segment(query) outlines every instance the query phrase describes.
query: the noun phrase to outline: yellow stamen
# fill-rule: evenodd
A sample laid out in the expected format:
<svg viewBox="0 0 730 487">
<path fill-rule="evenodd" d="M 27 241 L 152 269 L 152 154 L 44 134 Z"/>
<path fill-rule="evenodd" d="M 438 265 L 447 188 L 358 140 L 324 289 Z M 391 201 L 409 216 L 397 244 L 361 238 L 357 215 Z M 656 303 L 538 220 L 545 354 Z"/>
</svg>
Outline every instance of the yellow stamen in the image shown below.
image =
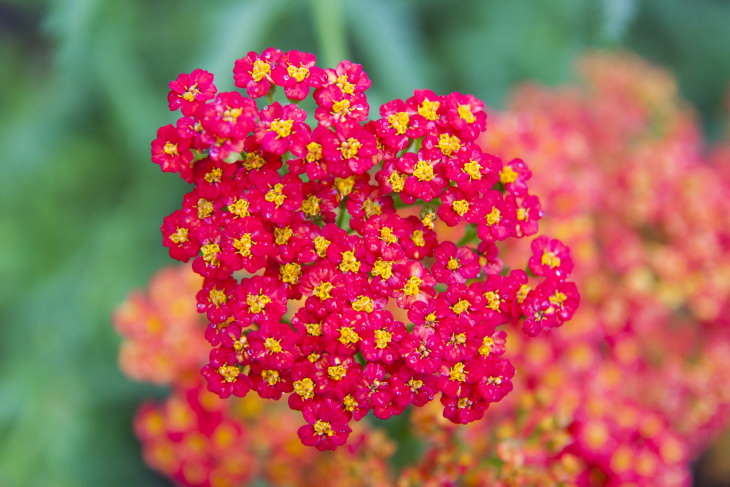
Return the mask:
<svg viewBox="0 0 730 487">
<path fill-rule="evenodd" d="M 483 294 L 487 301 L 487 307 L 495 311 L 499 311 L 501 303 L 501 298 L 499 294 L 492 291 L 488 291 Z"/>
<path fill-rule="evenodd" d="M 360 336 L 358 335 L 356 331 L 349 327 L 343 327 L 339 329 L 340 335 L 338 341 L 343 344 L 352 344 L 356 343 L 361 340 Z"/>
<path fill-rule="evenodd" d="M 438 119 L 438 114 L 437 112 L 440 106 L 440 102 L 436 101 L 432 101 L 425 99 L 421 104 L 418 109 L 418 114 L 431 121 L 434 121 Z"/>
<path fill-rule="evenodd" d="M 299 282 L 299 278 L 301 274 L 301 265 L 295 262 L 284 264 L 280 269 L 280 277 L 282 282 L 289 283 L 294 285 Z"/>
<path fill-rule="evenodd" d="M 250 216 L 249 207 L 249 202 L 244 199 L 236 199 L 232 204 L 228 206 L 228 211 L 234 214 L 237 218 L 240 217 Z"/>
<path fill-rule="evenodd" d="M 210 172 L 206 173 L 204 177 L 204 180 L 209 183 L 218 183 L 222 180 L 222 176 L 223 172 L 221 168 L 213 168 Z"/>
<path fill-rule="evenodd" d="M 406 179 L 408 178 L 407 174 L 402 174 L 397 171 L 393 171 L 389 177 L 388 180 L 391 185 L 393 192 L 397 193 L 403 191 Z"/>
<path fill-rule="evenodd" d="M 280 183 L 277 183 L 267 192 L 264 199 L 269 202 L 273 202 L 277 208 L 283 204 L 287 196 L 282 193 L 284 185 Z"/>
<path fill-rule="evenodd" d="M 419 181 L 431 181 L 435 177 L 434 173 L 433 166 L 430 161 L 419 160 L 416 165 L 414 169 L 413 174 Z"/>
<path fill-rule="evenodd" d="M 339 87 L 344 93 L 349 94 L 354 94 L 355 86 L 351 83 L 350 83 L 346 75 L 341 75 L 335 80 L 335 85 Z"/>
<path fill-rule="evenodd" d="M 470 176 L 470 180 L 479 180 L 483 177 L 481 172 L 482 166 L 476 161 L 471 160 L 465 164 L 462 169 L 462 173 L 463 172 Z"/>
<path fill-rule="evenodd" d="M 545 249 L 541 259 L 541 264 L 549 266 L 551 269 L 561 266 L 561 260 L 556 254 Z"/>
<path fill-rule="evenodd" d="M 271 66 L 266 62 L 260 59 L 254 61 L 252 68 L 252 71 L 249 72 L 255 82 L 259 82 L 265 77 L 269 75 L 271 71 Z"/>
<path fill-rule="evenodd" d="M 227 296 L 225 292 L 214 288 L 209 291 L 209 302 L 215 306 L 219 307 L 227 302 Z"/>
<path fill-rule="evenodd" d="M 493 207 L 490 213 L 486 215 L 485 220 L 487 224 L 487 225 L 492 226 L 500 222 L 501 220 L 501 213 L 499 209 L 495 207 Z"/>
<path fill-rule="evenodd" d="M 236 123 L 238 119 L 242 113 L 242 108 L 229 108 L 223 112 L 222 120 L 228 123 Z"/>
<path fill-rule="evenodd" d="M 314 431 L 316 435 L 321 436 L 326 436 L 330 437 L 334 435 L 334 432 L 331 427 L 330 423 L 322 420 L 317 420 L 314 425 Z"/>
<path fill-rule="evenodd" d="M 275 339 L 272 337 L 267 337 L 264 342 L 265 349 L 271 353 L 280 353 L 283 349 L 280 343 L 280 340 Z"/>
<path fill-rule="evenodd" d="M 438 147 L 445 156 L 450 156 L 461 148 L 461 143 L 458 137 L 444 133 L 439 135 Z"/>
<path fill-rule="evenodd" d="M 294 65 L 289 65 L 287 68 L 287 72 L 290 77 L 294 78 L 297 82 L 301 82 L 308 77 L 310 73 L 308 68 L 304 66 L 295 67 Z"/>
<path fill-rule="evenodd" d="M 379 202 L 367 199 L 362 203 L 362 208 L 365 213 L 366 217 L 368 218 L 375 215 L 380 215 L 382 212 L 381 204 Z"/>
<path fill-rule="evenodd" d="M 220 265 L 220 261 L 218 260 L 217 256 L 220 251 L 220 247 L 217 243 L 215 243 L 204 245 L 200 248 L 203 255 L 203 260 L 207 263 L 211 265 L 216 266 Z"/>
<path fill-rule="evenodd" d="M 248 170 L 254 170 L 259 169 L 265 165 L 266 161 L 260 154 L 256 152 L 247 153 L 245 157 L 241 162 L 244 168 Z"/>
<path fill-rule="evenodd" d="M 188 241 L 188 237 L 189 229 L 185 228 L 177 227 L 176 232 L 172 233 L 169 237 L 174 243 L 179 245 Z"/>
<path fill-rule="evenodd" d="M 274 385 L 280 381 L 279 371 L 275 370 L 263 370 L 262 373 L 262 378 L 270 385 Z"/>
<path fill-rule="evenodd" d="M 380 231 L 380 239 L 388 243 L 394 243 L 397 241 L 397 237 L 393 234 L 392 229 L 393 228 L 387 227 L 382 227 Z"/>
<path fill-rule="evenodd" d="M 178 145 L 170 142 L 167 142 L 164 147 L 163 150 L 166 154 L 171 155 L 169 156 L 179 155 L 178 150 Z"/>
<path fill-rule="evenodd" d="M 341 143 L 339 149 L 342 155 L 343 159 L 351 159 L 357 156 L 358 152 L 362 145 L 358 139 L 352 137 Z"/>
<path fill-rule="evenodd" d="M 452 203 L 452 208 L 459 216 L 463 216 L 465 214 L 469 211 L 469 204 L 467 200 L 454 200 Z"/>
<path fill-rule="evenodd" d="M 277 139 L 287 137 L 291 134 L 293 124 L 293 120 L 283 120 L 277 119 L 271 122 L 270 129 L 277 134 Z"/>
<path fill-rule="evenodd" d="M 332 366 L 327 368 L 328 375 L 332 380 L 338 381 L 342 379 L 346 375 L 347 371 L 344 366 L 339 365 L 335 365 L 337 366 Z"/>
<path fill-rule="evenodd" d="M 416 230 L 412 233 L 411 238 L 412 242 L 418 247 L 424 247 L 426 243 L 423 235 L 423 231 L 421 230 Z"/>
<path fill-rule="evenodd" d="M 352 412 L 357 407 L 358 403 L 355 399 L 351 394 L 347 394 L 343 399 L 343 403 L 345 410 Z"/>
<path fill-rule="evenodd" d="M 463 362 L 458 362 L 452 366 L 449 370 L 449 375 L 450 379 L 456 381 L 461 382 L 465 382 L 466 378 L 465 365 Z"/>
<path fill-rule="evenodd" d="M 310 399 L 314 397 L 314 383 L 312 379 L 305 377 L 304 379 L 298 380 L 293 383 L 294 392 L 299 395 L 303 399 Z"/>
<path fill-rule="evenodd" d="M 322 160 L 322 145 L 316 142 L 311 142 L 306 146 L 307 152 L 305 159 L 308 163 L 313 163 Z"/>
<path fill-rule="evenodd" d="M 371 313 L 374 309 L 374 304 L 371 298 L 367 296 L 359 296 L 352 304 L 352 309 L 356 311 L 363 311 L 367 313 Z"/>
<path fill-rule="evenodd" d="M 225 381 L 230 383 L 236 381 L 241 370 L 238 367 L 234 366 L 223 365 L 218 368 L 217 371 L 224 379 Z"/>
<path fill-rule="evenodd" d="M 301 209 L 307 216 L 313 217 L 321 213 L 320 204 L 320 199 L 314 195 L 310 195 L 302 202 Z"/>
<path fill-rule="evenodd" d="M 319 257 L 325 257 L 327 249 L 331 243 L 330 241 L 326 239 L 322 236 L 317 236 L 314 240 L 315 249 Z"/>
<path fill-rule="evenodd" d="M 506 184 L 514 183 L 519 177 L 518 173 L 513 170 L 511 166 L 507 165 L 502 168 L 500 172 L 500 179 L 501 183 Z"/>
<path fill-rule="evenodd" d="M 420 290 L 420 286 L 423 281 L 419 277 L 415 276 L 411 276 L 405 285 L 402 290 L 405 295 L 409 296 L 413 296 L 417 295 L 421 292 Z"/>
<path fill-rule="evenodd" d="M 492 337 L 487 336 L 483 338 L 483 343 L 478 350 L 478 353 L 484 357 L 488 357 L 492 350 L 494 343 Z"/>
<path fill-rule="evenodd" d="M 374 333 L 376 344 L 376 348 L 380 349 L 384 349 L 389 345 L 392 340 L 392 334 L 388 330 L 384 329 L 377 329 Z"/>
<path fill-rule="evenodd" d="M 470 105 L 458 105 L 457 110 L 459 117 L 464 120 L 468 123 L 473 123 L 476 119 L 475 115 L 472 113 Z"/>
<path fill-rule="evenodd" d="M 317 297 L 321 300 L 324 300 L 332 298 L 330 292 L 334 287 L 332 283 L 328 282 L 322 282 L 319 286 L 315 287 L 313 291 L 313 295 Z"/>
<path fill-rule="evenodd" d="M 357 272 L 360 270 L 361 264 L 356 258 L 353 251 L 346 251 L 341 253 L 342 260 L 338 267 L 341 271 L 346 272 Z"/>
<path fill-rule="evenodd" d="M 214 207 L 212 202 L 204 198 L 200 198 L 197 203 L 197 214 L 198 218 L 202 220 L 212 215 L 213 211 L 214 211 Z"/>
<path fill-rule="evenodd" d="M 260 294 L 256 295 L 252 294 L 248 294 L 247 299 L 247 303 L 250 312 L 255 314 L 260 313 L 265 309 L 266 305 L 272 301 L 270 297 L 264 294 Z"/>
<path fill-rule="evenodd" d="M 388 117 L 388 121 L 391 127 L 396 130 L 397 135 L 403 135 L 407 130 L 408 125 L 409 121 L 409 117 L 408 113 L 404 112 L 399 112 L 392 114 Z"/>
<path fill-rule="evenodd" d="M 251 256 L 251 250 L 253 243 L 251 234 L 247 233 L 242 235 L 240 239 L 234 239 L 233 244 L 234 248 L 236 248 L 238 253 L 243 257 L 247 257 Z"/>
<path fill-rule="evenodd" d="M 288 226 L 284 227 L 275 227 L 274 229 L 275 243 L 278 245 L 283 245 L 287 244 L 289 240 L 293 235 L 293 230 Z"/>
<path fill-rule="evenodd" d="M 393 276 L 392 267 L 395 262 L 389 261 L 385 261 L 380 258 L 373 264 L 372 272 L 373 276 L 380 276 L 383 280 L 387 280 Z"/>
<path fill-rule="evenodd" d="M 453 306 L 451 308 L 453 312 L 459 315 L 468 310 L 470 306 L 470 302 L 461 299 Z"/>
<path fill-rule="evenodd" d="M 322 325 L 321 323 L 306 323 L 305 326 L 308 335 L 313 336 L 321 336 L 323 332 Z"/>
</svg>

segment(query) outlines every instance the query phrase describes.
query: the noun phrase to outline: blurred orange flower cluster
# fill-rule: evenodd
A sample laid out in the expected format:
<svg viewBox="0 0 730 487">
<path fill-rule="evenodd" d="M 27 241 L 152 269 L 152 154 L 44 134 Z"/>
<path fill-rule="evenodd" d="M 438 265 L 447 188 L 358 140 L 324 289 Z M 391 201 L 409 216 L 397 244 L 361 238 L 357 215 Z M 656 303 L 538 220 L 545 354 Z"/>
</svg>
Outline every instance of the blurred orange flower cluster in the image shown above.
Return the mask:
<svg viewBox="0 0 730 487">
<path fill-rule="evenodd" d="M 449 423 L 433 403 L 412 411 L 409 436 L 416 438 L 423 452 L 411 452 L 415 463 L 392 470 L 397 443 L 365 421 L 358 423 L 350 443 L 336 452 L 320 453 L 301 446 L 295 434 L 297 419 L 284 403 L 265 403 L 254 397 L 224 401 L 204 390 L 198 370 L 206 361 L 205 324 L 190 304 L 201 282 L 188 267 L 165 270 L 154 278 L 146 294 L 134 293 L 114 317 L 118 329 L 127 339 L 120 354 L 122 369 L 133 378 L 172 386 L 172 395 L 162 404 L 146 404 L 140 409 L 135 426 L 148 464 L 181 485 L 243 486 L 259 478 L 273 485 L 516 486 L 683 486 L 691 484 L 690 466 L 728 422 L 730 409 L 730 139 L 710 150 L 704 141 L 693 110 L 682 101 L 671 75 L 627 53 L 594 53 L 580 61 L 581 83 L 558 89 L 528 85 L 517 89 L 506 111 L 489 115 L 489 130 L 481 143 L 506 161 L 519 154 L 534 172 L 531 188 L 540 195 L 545 215 L 541 230 L 564 241 L 572 250 L 581 305 L 569 324 L 545 333 L 542 340 L 526 340 L 516 333 L 510 334 L 504 355 L 515 365 L 514 392 L 492 407 L 485 419 L 466 426 Z M 505 261 L 530 256 L 529 244 L 504 247 Z"/>
</svg>

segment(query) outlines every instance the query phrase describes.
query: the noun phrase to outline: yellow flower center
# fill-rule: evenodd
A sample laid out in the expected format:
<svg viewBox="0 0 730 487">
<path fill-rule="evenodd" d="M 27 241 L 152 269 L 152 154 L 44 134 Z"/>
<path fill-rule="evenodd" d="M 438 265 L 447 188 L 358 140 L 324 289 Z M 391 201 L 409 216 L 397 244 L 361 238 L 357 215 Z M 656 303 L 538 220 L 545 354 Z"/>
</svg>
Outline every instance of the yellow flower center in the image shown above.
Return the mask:
<svg viewBox="0 0 730 487">
<path fill-rule="evenodd" d="M 500 181 L 504 184 L 514 183 L 518 178 L 518 173 L 513 170 L 511 166 L 508 165 L 503 167 L 500 171 Z"/>
<path fill-rule="evenodd" d="M 241 162 L 244 168 L 248 170 L 254 170 L 263 167 L 266 161 L 261 155 L 255 152 L 247 153 L 245 157 Z"/>
<path fill-rule="evenodd" d="M 314 431 L 316 435 L 321 436 L 326 436 L 330 437 L 334 435 L 334 432 L 331 427 L 330 423 L 322 420 L 317 420 L 314 425 Z"/>
<path fill-rule="evenodd" d="M 329 246 L 331 242 L 322 236 L 317 236 L 314 240 L 315 249 L 319 257 L 326 257 L 326 251 Z"/>
<path fill-rule="evenodd" d="M 457 403 L 457 407 L 461 409 L 472 407 L 473 403 L 470 399 L 466 398 L 460 398 Z"/>
<path fill-rule="evenodd" d="M 470 180 L 479 180 L 483 177 L 481 172 L 482 166 L 476 161 L 470 161 L 465 163 L 461 171 L 465 173 L 470 176 Z"/>
<path fill-rule="evenodd" d="M 284 227 L 275 227 L 274 229 L 275 243 L 278 245 L 283 245 L 287 244 L 289 240 L 293 235 L 293 230 L 288 226 Z"/>
<path fill-rule="evenodd" d="M 262 378 L 270 385 L 274 385 L 279 382 L 280 378 L 279 372 L 275 370 L 263 370 L 262 373 Z"/>
<path fill-rule="evenodd" d="M 358 152 L 362 145 L 358 139 L 352 137 L 341 143 L 339 149 L 342 155 L 343 159 L 351 159 L 357 156 Z"/>
<path fill-rule="evenodd" d="M 358 272 L 361 266 L 361 264 L 356 258 L 353 251 L 346 251 L 341 253 L 342 260 L 339 265 L 339 269 L 344 272 Z"/>
<path fill-rule="evenodd" d="M 182 97 L 185 101 L 191 102 L 195 100 L 195 96 L 199 94 L 201 94 L 200 93 L 197 82 L 191 86 L 181 95 L 178 96 Z"/>
<path fill-rule="evenodd" d="M 284 264 L 280 269 L 280 277 L 282 282 L 289 283 L 294 285 L 299 282 L 299 278 L 301 274 L 301 265 L 295 262 Z"/>
<path fill-rule="evenodd" d="M 330 292 L 334 287 L 332 283 L 328 282 L 323 282 L 318 286 L 313 289 L 313 294 L 321 300 L 329 299 L 332 297 Z"/>
<path fill-rule="evenodd" d="M 358 403 L 355 399 L 351 394 L 347 394 L 343 399 L 343 403 L 345 410 L 352 412 L 357 407 Z"/>
<path fill-rule="evenodd" d="M 362 203 L 362 208 L 365 213 L 367 218 L 376 215 L 380 215 L 382 212 L 381 204 L 379 202 L 367 199 Z"/>
<path fill-rule="evenodd" d="M 388 121 L 391 127 L 395 130 L 398 135 L 403 135 L 407 131 L 407 127 L 409 122 L 409 117 L 408 113 L 404 112 L 399 112 L 392 114 L 388 117 Z"/>
<path fill-rule="evenodd" d="M 561 266 L 561 260 L 556 254 L 545 249 L 542 256 L 541 260 L 541 264 L 549 266 L 551 268 L 555 268 Z"/>
<path fill-rule="evenodd" d="M 459 262 L 456 258 L 452 257 L 451 257 L 447 263 L 446 267 L 450 270 L 455 270 L 459 268 L 460 267 L 460 263 Z"/>
<path fill-rule="evenodd" d="M 494 339 L 493 341 L 492 337 L 487 336 L 483 338 L 483 343 L 478 350 L 479 354 L 483 356 L 483 357 L 487 357 L 491 353 L 494 343 Z"/>
<path fill-rule="evenodd" d="M 389 345 L 392 340 L 392 334 L 388 330 L 384 329 L 379 329 L 374 332 L 376 348 L 380 349 L 384 349 Z"/>
<path fill-rule="evenodd" d="M 335 365 L 337 366 L 332 366 L 327 368 L 328 376 L 333 380 L 338 381 L 342 379 L 346 375 L 347 371 L 344 366 L 339 365 Z"/>
<path fill-rule="evenodd" d="M 341 75 L 336 79 L 335 83 L 342 91 L 347 94 L 354 94 L 355 87 L 349 80 L 346 75 Z"/>
<path fill-rule="evenodd" d="M 459 138 L 453 135 L 442 133 L 439 137 L 438 147 L 445 156 L 450 156 L 461 148 L 461 144 Z"/>
<path fill-rule="evenodd" d="M 352 344 L 356 343 L 361 340 L 360 336 L 358 335 L 356 331 L 349 327 L 343 327 L 339 329 L 340 335 L 338 341 L 343 344 Z"/>
<path fill-rule="evenodd" d="M 293 120 L 283 120 L 277 119 L 271 122 L 270 129 L 277 134 L 277 139 L 287 137 L 291 134 L 291 130 L 293 125 Z"/>
<path fill-rule="evenodd" d="M 177 227 L 176 232 L 172 233 L 169 237 L 174 243 L 179 245 L 188 241 L 188 237 L 189 229 L 185 228 Z"/>
<path fill-rule="evenodd" d="M 241 217 L 250 216 L 249 207 L 249 202 L 244 199 L 236 199 L 232 204 L 228 206 L 228 211 L 232 213 L 237 217 Z"/>
<path fill-rule="evenodd" d="M 214 266 L 218 266 L 220 263 L 217 256 L 220 251 L 220 247 L 216 242 L 211 244 L 203 245 L 201 249 L 203 260 L 207 263 Z"/>
<path fill-rule="evenodd" d="M 242 113 L 242 108 L 229 108 L 223 112 L 222 120 L 229 123 L 235 123 Z"/>
<path fill-rule="evenodd" d="M 499 294 L 493 291 L 488 291 L 483 294 L 487 301 L 487 306 L 491 309 L 495 311 L 499 311 L 501 303 L 501 298 Z"/>
<path fill-rule="evenodd" d="M 393 234 L 392 229 L 389 227 L 382 227 L 380 231 L 380 239 L 388 243 L 394 243 L 397 241 L 397 237 Z"/>
<path fill-rule="evenodd" d="M 271 66 L 266 62 L 260 59 L 254 61 L 252 68 L 252 71 L 249 72 L 255 82 L 259 82 L 271 72 Z"/>
<path fill-rule="evenodd" d="M 225 292 L 214 288 L 209 291 L 209 302 L 215 306 L 219 307 L 227 302 L 227 296 Z"/>
<path fill-rule="evenodd" d="M 420 286 L 423 281 L 419 277 L 415 276 L 411 276 L 405 285 L 402 290 L 405 295 L 410 296 L 414 296 L 420 293 Z"/>
<path fill-rule="evenodd" d="M 297 82 L 301 82 L 309 76 L 309 69 L 304 66 L 295 67 L 294 65 L 289 65 L 287 68 L 287 72 L 290 77 L 294 78 Z"/>
<path fill-rule="evenodd" d="M 412 233 L 411 238 L 412 242 L 418 247 L 424 247 L 426 243 L 423 235 L 423 231 L 421 230 L 416 230 Z"/>
<path fill-rule="evenodd" d="M 197 203 L 197 214 L 199 219 L 204 219 L 212 215 L 213 211 L 214 211 L 214 207 L 212 202 L 204 198 L 200 198 Z"/>
<path fill-rule="evenodd" d="M 440 106 L 440 102 L 436 101 L 432 101 L 425 99 L 421 104 L 418 109 L 418 114 L 422 116 L 428 120 L 434 121 L 438 119 L 438 114 L 437 112 Z"/>
<path fill-rule="evenodd" d="M 278 353 L 282 352 L 283 348 L 281 347 L 280 340 L 275 339 L 272 337 L 267 337 L 264 342 L 265 349 L 271 353 Z"/>
<path fill-rule="evenodd" d="M 423 381 L 411 378 L 408 382 L 407 384 L 413 393 L 420 389 L 423 385 Z"/>
<path fill-rule="evenodd" d="M 487 225 L 492 226 L 500 222 L 501 218 L 501 213 L 499 209 L 495 207 L 493 207 L 490 213 L 486 215 L 485 220 L 487 224 Z"/>
<path fill-rule="evenodd" d="M 308 378 L 303 378 L 305 379 L 298 380 L 293 383 L 294 392 L 299 395 L 303 399 L 310 399 L 314 397 L 314 383 L 312 379 Z"/>
<path fill-rule="evenodd" d="M 470 306 L 470 302 L 469 301 L 460 299 L 456 304 L 454 304 L 451 308 L 453 312 L 459 315 L 468 310 Z"/>
<path fill-rule="evenodd" d="M 526 221 L 529 217 L 529 211 L 525 208 L 521 207 L 517 209 L 516 217 L 517 216 L 518 221 Z"/>
<path fill-rule="evenodd" d="M 283 204 L 287 196 L 282 193 L 284 185 L 280 183 L 276 183 L 265 195 L 265 200 L 269 202 L 273 202 L 277 208 Z"/>
<path fill-rule="evenodd" d="M 336 116 L 344 117 L 350 110 L 351 103 L 348 99 L 344 99 L 334 103 L 332 107 L 332 113 Z"/>
<path fill-rule="evenodd" d="M 335 178 L 335 187 L 341 196 L 345 196 L 349 195 L 352 191 L 354 187 L 354 183 L 355 181 L 354 176 L 351 176 L 347 178 Z"/>
<path fill-rule="evenodd" d="M 416 165 L 414 169 L 413 174 L 419 181 L 431 181 L 434 177 L 434 173 L 433 166 L 430 161 L 419 160 Z"/>
<path fill-rule="evenodd" d="M 553 295 L 549 297 L 549 301 L 552 305 L 557 306 L 562 306 L 565 301 L 567 300 L 567 296 L 563 293 L 559 291 L 556 291 Z"/>
<path fill-rule="evenodd" d="M 393 276 L 392 267 L 395 262 L 389 261 L 385 261 L 380 258 L 373 264 L 372 272 L 373 276 L 380 276 L 384 280 L 386 280 Z"/>
<path fill-rule="evenodd" d="M 221 168 L 214 168 L 209 172 L 205 174 L 204 179 L 207 182 L 212 184 L 213 183 L 217 183 L 221 181 L 223 172 Z"/>
<path fill-rule="evenodd" d="M 306 323 L 305 326 L 308 335 L 313 336 L 321 336 L 323 331 L 322 328 L 322 324 L 318 322 L 316 323 Z"/>
<path fill-rule="evenodd" d="M 252 240 L 252 235 L 248 233 L 242 235 L 240 239 L 234 239 L 233 244 L 239 254 L 244 257 L 248 257 L 251 256 Z"/>
<path fill-rule="evenodd" d="M 388 180 L 391 185 L 393 192 L 399 193 L 404 189 L 405 181 L 407 178 L 407 174 L 402 174 L 397 171 L 393 171 L 389 177 Z"/>
<path fill-rule="evenodd" d="M 472 113 L 470 105 L 458 105 L 457 110 L 459 117 L 464 120 L 468 123 L 473 123 L 476 119 L 475 115 Z"/>
<path fill-rule="evenodd" d="M 234 366 L 222 365 L 224 366 L 219 367 L 217 371 L 224 379 L 227 382 L 234 382 L 237 380 L 240 370 L 238 367 Z"/>
<path fill-rule="evenodd" d="M 309 163 L 313 163 L 322 160 L 322 145 L 316 142 L 311 142 L 306 145 L 307 153 L 304 159 Z"/>
<path fill-rule="evenodd" d="M 178 150 L 178 145 L 170 142 L 167 142 L 164 147 L 163 150 L 166 154 L 171 155 L 169 156 L 179 155 Z"/>
<path fill-rule="evenodd" d="M 469 211 L 469 204 L 467 200 L 454 200 L 452 203 L 452 208 L 459 216 L 463 216 L 465 214 Z"/>
<path fill-rule="evenodd" d="M 462 362 L 458 362 L 452 366 L 449 370 L 449 375 L 450 379 L 456 381 L 460 382 L 464 382 L 466 379 L 465 364 Z"/>
<path fill-rule="evenodd" d="M 433 230 L 434 228 L 434 222 L 437 216 L 435 212 L 431 211 L 427 211 L 426 213 L 421 220 L 422 225 L 427 228 Z"/>
<path fill-rule="evenodd" d="M 374 304 L 371 298 L 367 296 L 359 296 L 352 304 L 352 309 L 356 311 L 363 311 L 367 313 L 371 313 L 374 309 Z"/>
<path fill-rule="evenodd" d="M 260 313 L 265 309 L 266 305 L 272 301 L 270 297 L 264 294 L 248 294 L 247 299 L 247 303 L 249 307 L 250 312 L 255 314 Z"/>
<path fill-rule="evenodd" d="M 320 214 L 321 211 L 320 206 L 320 199 L 314 195 L 310 195 L 302 202 L 301 209 L 307 216 L 313 217 Z"/>
</svg>

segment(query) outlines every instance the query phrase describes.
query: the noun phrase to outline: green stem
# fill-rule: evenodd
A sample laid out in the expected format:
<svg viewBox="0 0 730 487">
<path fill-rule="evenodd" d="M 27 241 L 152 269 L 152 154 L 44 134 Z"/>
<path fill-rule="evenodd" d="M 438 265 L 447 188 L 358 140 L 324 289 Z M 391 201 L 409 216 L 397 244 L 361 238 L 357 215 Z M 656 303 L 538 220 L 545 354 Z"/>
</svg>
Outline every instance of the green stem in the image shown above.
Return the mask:
<svg viewBox="0 0 730 487">
<path fill-rule="evenodd" d="M 323 65 L 335 67 L 342 60 L 347 59 L 347 44 L 344 13 L 344 0 L 310 0 L 312 8 L 317 35 L 321 49 L 323 60 Z"/>
</svg>

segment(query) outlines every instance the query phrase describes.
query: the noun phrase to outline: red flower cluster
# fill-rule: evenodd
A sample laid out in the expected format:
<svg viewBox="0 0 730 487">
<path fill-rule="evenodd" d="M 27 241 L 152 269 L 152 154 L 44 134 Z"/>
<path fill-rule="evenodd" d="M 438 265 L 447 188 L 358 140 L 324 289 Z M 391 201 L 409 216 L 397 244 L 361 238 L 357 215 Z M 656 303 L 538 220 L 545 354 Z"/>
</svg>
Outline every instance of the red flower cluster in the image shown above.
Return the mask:
<svg viewBox="0 0 730 487">
<path fill-rule="evenodd" d="M 422 89 L 406 100 L 394 100 L 380 107 L 380 119 L 367 121 L 370 109 L 365 93 L 371 83 L 361 66 L 345 60 L 334 69 L 319 69 L 312 54 L 270 48 L 259 54 L 252 52 L 234 64 L 235 85 L 247 91 L 217 93 L 210 74 L 198 69 L 170 83 L 169 106 L 185 115 L 174 124 L 162 127 L 152 145 L 152 160 L 168 172 L 176 172 L 195 187 L 162 225 L 163 241 L 173 259 L 193 261 L 193 269 L 205 279 L 197 298 L 199 310 L 212 322 L 205 335 L 214 347 L 203 370 L 209 389 L 222 397 L 243 396 L 253 388 L 261 397 L 278 399 L 287 393 L 290 407 L 301 411 L 307 423 L 298 430 L 303 443 L 328 450 L 346 442 L 352 419 L 358 420 L 371 411 L 380 419 L 401 413 L 409 404 L 425 405 L 441 391 L 445 417 L 458 424 L 480 419 L 490 403 L 501 400 L 512 388 L 513 366 L 503 357 L 505 334 L 498 326 L 518 322 L 529 336 L 560 325 L 572 315 L 579 301 L 575 284 L 566 281 L 573 266 L 567 247 L 544 236 L 534 241 L 528 270 L 541 278 L 535 287 L 528 285 L 528 273 L 503 266 L 496 242 L 534 234 L 541 214 L 538 198 L 528 193 L 529 170 L 519 158 L 508 162 L 483 152 L 474 141 L 487 129 L 483 103 L 472 96 L 455 93 L 443 97 Z M 302 101 L 313 88 L 315 128 L 308 124 L 308 113 L 294 103 L 284 105 L 272 100 L 277 85 L 291 101 Z M 447 225 L 465 227 L 467 236 L 459 244 L 438 238 L 433 225 L 438 217 Z M 420 217 L 400 211 L 404 204 L 421 207 Z M 268 95 L 270 103 L 260 108 L 254 100 Z M 293 300 L 301 301 L 295 313 L 288 305 Z M 290 322 L 284 319 L 288 309 L 293 315 Z M 406 324 L 396 314 L 408 315 Z"/>
</svg>

